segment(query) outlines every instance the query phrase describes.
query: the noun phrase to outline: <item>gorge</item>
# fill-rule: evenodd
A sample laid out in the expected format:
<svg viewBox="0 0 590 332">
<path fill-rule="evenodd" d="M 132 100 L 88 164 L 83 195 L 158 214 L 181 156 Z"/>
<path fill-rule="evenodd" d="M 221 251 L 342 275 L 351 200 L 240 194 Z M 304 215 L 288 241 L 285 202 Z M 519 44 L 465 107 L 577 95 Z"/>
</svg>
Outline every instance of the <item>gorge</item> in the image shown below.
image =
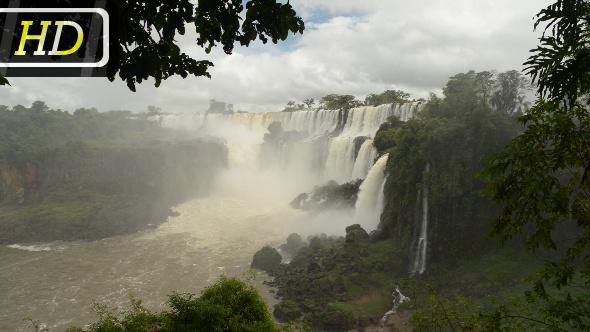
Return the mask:
<svg viewBox="0 0 590 332">
<path fill-rule="evenodd" d="M 197 293 L 223 275 L 248 280 L 261 291 L 279 321 L 305 320 L 318 330 L 338 331 L 390 323 L 422 310 L 424 286 L 432 283 L 450 297 L 456 291 L 481 299 L 489 290 L 517 277 L 512 273 L 496 274 L 507 265 L 506 256 L 519 257 L 512 262 L 525 266 L 537 266 L 516 247 L 499 252 L 482 232 L 497 213 L 497 207 L 481 194 L 485 184 L 476 176 L 482 169 L 481 158 L 499 151 L 520 130 L 511 114 L 498 112 L 481 103 L 471 104 L 469 98 L 454 98 L 450 93 L 443 98 L 426 101 L 408 101 L 334 109 L 313 108 L 265 113 L 221 112 L 168 114 L 159 111 L 146 114 L 75 112 L 73 116 L 52 111 L 12 110 L 9 116 L 64 117 L 55 123 L 102 129 L 95 121 L 113 121 L 122 126 L 120 132 L 94 133 L 93 141 L 88 141 L 89 128 L 81 131 L 78 152 L 68 160 L 44 151 L 70 142 L 55 141 L 40 150 L 28 147 L 36 165 L 52 165 L 46 161 L 56 160 L 59 172 L 46 167 L 37 168 L 46 172 L 30 201 L 21 202 L 14 193 L 0 212 L 6 234 L 0 254 L 6 263 L 0 271 L 4 293 L 1 329 L 27 331 L 23 318 L 32 317 L 53 331 L 72 325 L 80 326 L 92 319 L 91 308 L 94 301 L 118 311 L 124 310 L 128 293 L 141 299 L 148 310 L 163 310 L 166 306 L 166 296 L 175 291 Z M 80 197 L 74 206 L 89 207 L 84 199 L 107 196 L 121 204 L 108 207 L 117 213 L 108 220 L 90 208 L 84 224 L 71 223 L 77 218 L 62 219 L 65 204 L 74 204 L 71 197 Z M 262 247 L 271 252 L 279 248 L 284 260 L 270 270 L 272 279 L 248 269 L 253 255 Z M 126 221 L 125 215 L 135 207 L 131 198 L 161 206 L 164 212 Z M 16 225 L 27 225 L 25 230 L 52 224 L 52 232 L 20 232 L 37 237 L 10 237 Z M 391 311 L 392 291 L 397 290 L 411 299 Z M 467 288 L 453 273 L 467 269 L 472 279 Z M 114 232 L 97 232 L 87 225 L 118 225 Z M 88 166 L 85 174 L 63 160 L 75 161 Z M 471 258 L 494 270 L 492 274 L 476 267 Z M 287 236 L 300 242 L 281 245 Z M 109 179 L 110 192 L 99 185 Z M 72 196 L 57 195 L 66 187 Z M 3 188 L 10 188 L 14 181 L 4 181 Z M 264 282 L 277 288 L 273 295 Z M 16 272 L 24 278 L 12 278 Z"/>
<path fill-rule="evenodd" d="M 189 164 L 199 174 L 210 180 L 206 186 L 197 184 L 184 197 L 197 197 L 187 201 L 183 197 L 168 222 L 158 226 L 157 218 L 164 219 L 166 215 L 159 215 L 145 231 L 139 226 L 129 234 L 104 232 L 102 236 L 87 228 L 86 233 L 60 233 L 57 227 L 53 233 L 41 232 L 11 233 L 14 228 L 4 222 L 5 236 L 1 255 L 5 263 L 0 271 L 2 276 L 3 308 L 0 329 L 27 330 L 23 318 L 32 317 L 51 330 L 60 330 L 70 325 L 88 322 L 92 301 L 121 308 L 126 293 L 142 298 L 151 309 L 161 306 L 165 295 L 173 291 L 194 291 L 207 285 L 219 275 L 240 276 L 246 273 L 249 260 L 256 249 L 266 243 L 277 244 L 290 233 L 295 232 L 305 235 L 324 233 L 332 235 L 343 234 L 344 228 L 351 223 L 360 223 L 369 230 L 377 229 L 386 158 L 382 157 L 375 168 L 377 154 L 371 139 L 385 120 L 391 116 L 407 120 L 420 111 L 421 103 L 407 103 L 398 105 L 367 106 L 344 111 L 316 110 L 269 113 L 201 114 L 195 113 L 159 115 L 148 121 L 174 130 L 183 136 L 216 143 L 212 136 L 223 139 L 227 150 L 227 166 L 223 162 L 210 166 L 188 159 L 170 156 L 165 158 L 149 149 L 141 161 L 125 161 L 132 149 L 119 156 L 121 171 L 114 171 L 115 162 L 105 163 L 104 156 L 111 152 L 100 150 L 83 156 L 78 162 L 98 168 L 86 170 L 88 175 L 109 176 L 116 182 L 142 181 L 137 167 L 151 167 L 157 159 L 176 162 L 164 167 L 168 173 L 153 173 L 169 187 L 163 191 L 181 194 L 180 188 L 190 188 Z M 357 211 L 329 211 L 313 216 L 291 209 L 287 203 L 299 193 L 332 180 L 341 183 L 368 176 L 371 182 L 361 186 Z M 71 178 L 78 170 L 57 157 L 55 171 L 44 165 L 37 195 L 46 206 L 55 185 L 51 181 L 80 183 L 87 190 L 100 190 L 92 187 L 97 180 L 87 180 L 87 175 Z M 3 217 L 9 219 L 17 213 L 30 213 L 27 206 L 38 203 L 33 200 L 25 205 L 6 205 Z M 12 192 L 10 178 L 4 177 L 2 182 L 7 202 Z M 196 158 L 213 158 L 215 150 L 194 151 Z M 268 137 L 268 127 L 279 122 L 280 128 L 278 137 Z M 48 289 L 44 285 L 50 280 L 61 280 Z M 153 205 L 163 200 L 158 196 L 152 196 Z M 27 197 L 33 189 L 22 184 Z M 124 213 L 113 217 L 113 222 L 125 217 Z M 25 277 L 13 280 L 14 271 Z M 85 242 L 77 240 L 103 238 L 97 241 Z M 218 170 L 212 173 L 203 173 L 211 167 Z M 93 154 L 102 156 L 100 160 L 91 159 Z M 169 155 L 173 151 L 169 145 L 165 148 Z M 255 236 L 264 229 L 265 237 Z M 185 152 L 195 147 L 185 145 Z M 39 216 L 38 220 L 46 222 L 47 218 Z M 54 218 L 61 218 L 58 210 Z M 39 226 L 34 223 L 26 229 Z M 242 254 L 235 255 L 237 247 Z M 290 132 L 298 135 L 284 135 Z"/>
</svg>

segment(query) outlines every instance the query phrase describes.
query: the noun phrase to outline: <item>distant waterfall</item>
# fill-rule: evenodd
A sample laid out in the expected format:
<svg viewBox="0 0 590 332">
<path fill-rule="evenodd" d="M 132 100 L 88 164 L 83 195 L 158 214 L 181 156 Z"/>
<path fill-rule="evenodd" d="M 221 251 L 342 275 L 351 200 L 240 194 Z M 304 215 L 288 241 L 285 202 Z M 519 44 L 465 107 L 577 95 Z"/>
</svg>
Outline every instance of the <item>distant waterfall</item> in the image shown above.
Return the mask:
<svg viewBox="0 0 590 332">
<path fill-rule="evenodd" d="M 360 148 L 358 155 L 354 163 L 352 174 L 352 179 L 362 179 L 366 177 L 370 169 L 374 162 L 377 155 L 377 150 L 374 148 L 372 139 L 368 139 L 363 142 Z"/>
<path fill-rule="evenodd" d="M 349 111 L 341 131 L 338 136 L 331 138 L 325 171 L 325 178 L 329 180 L 334 180 L 338 182 L 344 182 L 366 177 L 369 170 L 372 165 L 377 153 L 372 144 L 372 139 L 368 140 L 363 143 L 356 159 L 353 154 L 354 150 L 354 139 L 361 136 L 373 138 L 381 125 L 391 116 L 395 116 L 404 121 L 411 119 L 423 106 L 419 103 L 408 103 L 399 105 L 386 104 L 377 106 L 366 106 L 355 108 Z M 338 171 L 335 166 L 338 162 Z"/>
<path fill-rule="evenodd" d="M 216 114 L 194 113 L 157 115 L 152 118 L 164 126 L 191 131 L 199 135 L 208 135 L 224 138 L 230 148 L 230 167 L 241 166 L 236 164 L 246 163 L 250 168 L 257 165 L 267 170 L 274 169 L 295 178 L 304 177 L 311 182 L 319 183 L 331 180 L 342 183 L 367 177 L 377 155 L 372 139 L 380 127 L 389 117 L 394 116 L 403 121 L 407 121 L 420 111 L 423 106 L 419 101 L 401 104 L 387 104 L 376 106 L 364 106 L 346 110 L 305 110 L 290 112 L 281 112 Z M 277 121 L 285 132 L 297 131 L 301 138 L 297 141 L 286 144 L 276 153 L 270 156 L 266 155 L 263 161 L 255 162 L 251 160 L 256 157 L 257 146 L 261 145 L 268 126 Z M 361 146 L 355 145 L 359 138 L 366 138 Z M 231 151 L 237 149 L 244 151 Z"/>
<path fill-rule="evenodd" d="M 429 191 L 427 183 L 421 192 L 421 196 L 422 208 L 421 218 L 420 231 L 417 243 L 414 261 L 412 269 L 412 274 L 420 274 L 424 273 L 426 269 L 427 255 L 428 233 L 428 199 Z M 430 172 L 430 164 L 428 163 L 425 170 L 425 174 Z"/>
</svg>

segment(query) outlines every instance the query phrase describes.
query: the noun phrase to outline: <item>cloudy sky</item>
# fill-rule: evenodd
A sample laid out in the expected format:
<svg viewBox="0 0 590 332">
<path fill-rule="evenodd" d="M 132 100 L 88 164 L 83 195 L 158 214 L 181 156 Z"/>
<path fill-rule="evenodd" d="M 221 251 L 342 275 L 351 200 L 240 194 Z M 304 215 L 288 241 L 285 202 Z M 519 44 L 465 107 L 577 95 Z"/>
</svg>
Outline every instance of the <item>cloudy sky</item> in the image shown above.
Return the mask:
<svg viewBox="0 0 590 332">
<path fill-rule="evenodd" d="M 406 90 L 416 97 L 426 97 L 430 91 L 438 93 L 450 75 L 469 70 L 499 70 L 520 69 L 530 49 L 536 44 L 537 35 L 532 30 L 533 16 L 551 0 L 292 0 L 291 2 L 307 24 L 303 36 L 294 36 L 280 45 L 254 45 L 248 48 L 239 48 L 230 56 L 216 51 L 207 56 L 192 43 L 192 36 L 183 38 L 186 52 L 199 58 L 211 59 L 216 65 L 211 71 L 213 78 L 171 78 L 155 89 L 150 81 L 141 84 L 136 93 L 130 92 L 122 81 L 110 82 L 104 78 L 11 78 L 12 87 L 0 88 L 0 104 L 11 105 L 20 104 L 29 105 L 36 100 L 45 100 L 51 107 L 73 110 L 79 107 L 96 107 L 101 110 L 124 109 L 135 111 L 145 110 L 147 105 L 153 105 L 172 112 L 185 111 L 190 112 L 206 110 L 210 98 L 235 103 L 237 109 L 252 111 L 277 110 L 289 100 L 301 100 L 308 97 L 320 97 L 329 93 L 345 93 L 363 97 L 367 94 L 393 88 Z"/>
</svg>

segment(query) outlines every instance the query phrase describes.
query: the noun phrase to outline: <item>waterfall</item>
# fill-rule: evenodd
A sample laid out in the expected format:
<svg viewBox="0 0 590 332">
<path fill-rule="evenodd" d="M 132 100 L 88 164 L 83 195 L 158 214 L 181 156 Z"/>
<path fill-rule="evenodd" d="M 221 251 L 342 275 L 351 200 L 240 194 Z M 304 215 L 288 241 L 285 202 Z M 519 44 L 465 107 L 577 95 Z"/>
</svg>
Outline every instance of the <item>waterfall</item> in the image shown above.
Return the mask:
<svg viewBox="0 0 590 332">
<path fill-rule="evenodd" d="M 345 111 L 341 110 L 305 110 L 290 112 L 283 112 L 215 114 L 198 113 L 168 114 L 152 116 L 153 120 L 157 121 L 166 127 L 191 131 L 197 135 L 209 135 L 224 138 L 230 150 L 230 167 L 239 164 L 246 164 L 251 168 L 255 166 L 267 170 L 274 170 L 298 179 L 305 177 L 308 182 L 324 183 L 330 179 L 342 183 L 367 177 L 377 155 L 372 141 L 381 124 L 393 115 L 404 121 L 409 120 L 424 107 L 421 103 L 414 102 L 401 104 L 387 104 L 376 106 L 362 106 Z M 281 145 L 280 153 L 277 153 L 256 162 L 258 147 L 263 143 L 263 139 L 269 125 L 277 121 L 285 132 L 297 132 L 300 138 L 287 144 Z M 355 144 L 361 137 L 366 139 L 359 148 Z"/>
<path fill-rule="evenodd" d="M 421 196 L 422 208 L 421 218 L 420 231 L 417 243 L 414 261 L 412 269 L 412 274 L 421 274 L 425 272 L 426 268 L 427 251 L 428 237 L 428 199 L 429 191 L 427 183 L 421 192 Z M 426 166 L 425 173 L 426 174 L 430 172 L 430 166 L 429 162 Z"/>
<path fill-rule="evenodd" d="M 379 158 L 370 170 L 366 178 L 362 183 L 360 187 L 357 201 L 355 205 L 355 219 L 359 220 L 360 224 L 367 227 L 367 230 L 374 230 L 378 225 L 382 207 L 383 185 L 385 181 L 385 169 L 388 158 L 388 153 Z"/>
<path fill-rule="evenodd" d="M 354 108 L 349 111 L 341 133 L 336 137 L 331 138 L 325 174 L 332 174 L 333 176 L 328 178 L 341 182 L 344 182 L 353 180 L 367 176 L 369 169 L 372 165 L 377 153 L 372 144 L 372 139 L 364 142 L 356 159 L 351 154 L 354 150 L 354 139 L 358 137 L 366 137 L 373 138 L 381 125 L 391 116 L 398 117 L 401 121 L 406 121 L 414 117 L 417 112 L 420 112 L 423 106 L 421 103 L 407 103 L 403 104 L 387 104 L 376 106 L 365 106 Z M 340 170 L 335 171 L 333 162 L 339 161 Z"/>
<path fill-rule="evenodd" d="M 377 155 L 377 150 L 373 146 L 373 139 L 368 139 L 363 142 L 360 148 L 358 155 L 354 163 L 352 174 L 352 179 L 364 179 L 367 175 Z"/>
<path fill-rule="evenodd" d="M 334 137 L 330 142 L 329 149 L 324 173 L 325 179 L 334 180 L 341 183 L 346 182 L 351 180 L 352 170 L 354 162 L 354 149 L 353 138 L 344 136 L 344 137 Z"/>
</svg>

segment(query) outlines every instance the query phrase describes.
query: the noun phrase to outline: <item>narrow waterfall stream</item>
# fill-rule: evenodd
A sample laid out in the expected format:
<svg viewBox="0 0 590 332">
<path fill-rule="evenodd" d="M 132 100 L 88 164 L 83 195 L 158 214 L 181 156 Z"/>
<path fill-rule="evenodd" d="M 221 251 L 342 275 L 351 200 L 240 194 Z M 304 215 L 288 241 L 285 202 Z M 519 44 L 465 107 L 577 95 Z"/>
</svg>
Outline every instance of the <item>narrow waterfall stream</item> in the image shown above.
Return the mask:
<svg viewBox="0 0 590 332">
<path fill-rule="evenodd" d="M 414 264 L 413 262 L 412 274 L 420 274 L 424 273 L 426 269 L 427 257 L 428 233 L 428 200 L 429 190 L 428 185 L 425 185 L 421 192 L 421 201 L 422 205 L 421 218 L 420 231 L 417 243 Z M 427 174 L 430 170 L 430 166 L 429 162 L 426 166 L 424 174 Z"/>
</svg>

